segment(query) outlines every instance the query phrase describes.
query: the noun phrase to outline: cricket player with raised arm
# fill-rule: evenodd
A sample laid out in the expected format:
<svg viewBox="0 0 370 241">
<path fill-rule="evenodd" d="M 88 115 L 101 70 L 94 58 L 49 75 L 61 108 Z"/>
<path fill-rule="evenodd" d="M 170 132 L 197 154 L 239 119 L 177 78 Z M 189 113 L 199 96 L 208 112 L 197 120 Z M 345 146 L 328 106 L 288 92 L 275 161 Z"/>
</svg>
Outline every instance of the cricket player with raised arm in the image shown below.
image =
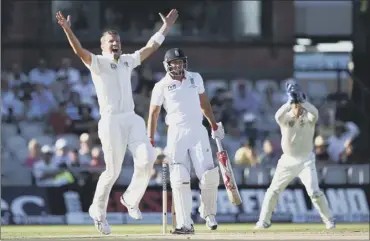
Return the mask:
<svg viewBox="0 0 370 241">
<path fill-rule="evenodd" d="M 66 19 L 60 11 L 56 15 L 58 22 L 64 31 L 74 52 L 82 61 L 91 72 L 93 82 L 96 89 L 101 118 L 98 125 L 98 133 L 102 146 L 106 168 L 99 178 L 92 204 L 89 209 L 89 213 L 98 231 L 103 234 L 110 234 L 111 230 L 106 218 L 106 211 L 110 192 L 121 171 L 123 161 L 127 147 L 134 156 L 134 173 L 130 184 L 121 198 L 121 203 L 127 207 L 129 215 L 135 219 L 141 219 L 142 216 L 138 206 L 147 187 L 149 182 L 154 162 L 156 158 L 154 148 L 151 144 L 146 132 L 145 123 L 142 117 L 135 114 L 131 86 L 131 72 L 160 47 L 170 29 L 178 17 L 178 10 L 172 9 L 166 17 L 159 13 L 164 25 L 150 39 L 144 47 L 131 54 L 122 54 L 120 37 L 117 31 L 112 30 L 106 31 L 102 34 L 101 43 L 102 55 L 96 55 L 83 48 L 71 29 L 70 16 Z"/>
<path fill-rule="evenodd" d="M 293 83 L 287 83 L 287 90 L 289 98 L 288 102 L 282 106 L 275 114 L 275 118 L 280 127 L 282 136 L 281 142 L 283 153 L 277 165 L 276 171 L 270 185 L 265 194 L 259 219 L 255 227 L 257 229 L 269 228 L 271 225 L 271 217 L 279 198 L 279 194 L 284 191 L 290 182 L 298 176 L 303 184 L 314 206 L 318 211 L 327 229 L 335 228 L 334 219 L 326 198 L 324 194 L 320 189 L 318 183 L 318 178 L 316 169 L 315 156 L 313 152 L 313 140 L 316 122 L 319 116 L 318 109 L 307 101 L 305 95 L 294 81 Z"/>
<path fill-rule="evenodd" d="M 166 124 L 168 125 L 167 142 L 167 149 L 166 154 L 169 160 L 170 180 L 172 190 L 173 200 L 176 212 L 176 219 L 177 227 L 171 232 L 174 234 L 194 234 L 193 222 L 191 218 L 192 206 L 192 197 L 190 171 L 192 161 L 195 172 L 200 182 L 201 198 L 201 203 L 199 208 L 200 216 L 206 220 L 206 226 L 211 230 L 217 229 L 217 223 L 215 217 L 217 209 L 217 192 L 220 178 L 218 166 L 215 167 L 211 149 L 207 129 L 202 125 L 203 115 L 208 119 L 212 129 L 212 138 L 224 139 L 224 130 L 221 123 L 216 123 L 212 109 L 205 92 L 203 80 L 199 73 L 187 71 L 187 58 L 182 50 L 178 48 L 174 48 L 167 51 L 164 58 L 164 66 L 167 73 L 164 78 L 155 84 L 152 92 L 148 122 L 148 131 L 150 139 L 154 144 L 154 135 L 156 130 L 158 118 L 162 104 L 166 111 Z"/>
</svg>

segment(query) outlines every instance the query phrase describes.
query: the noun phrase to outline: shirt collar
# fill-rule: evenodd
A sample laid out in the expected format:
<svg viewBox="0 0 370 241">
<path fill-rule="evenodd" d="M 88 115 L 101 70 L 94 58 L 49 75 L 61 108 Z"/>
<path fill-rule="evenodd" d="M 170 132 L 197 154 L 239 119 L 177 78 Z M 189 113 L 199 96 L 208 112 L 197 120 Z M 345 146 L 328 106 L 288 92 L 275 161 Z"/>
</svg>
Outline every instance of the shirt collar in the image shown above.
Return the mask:
<svg viewBox="0 0 370 241">
<path fill-rule="evenodd" d="M 169 82 L 175 81 L 168 72 L 167 72 L 165 76 L 166 80 Z M 187 71 L 185 70 L 184 69 L 184 74 L 185 80 L 188 79 L 189 75 Z"/>
<path fill-rule="evenodd" d="M 114 59 L 114 55 L 115 54 L 111 53 L 102 52 L 102 55 L 109 58 L 114 60 L 114 61 L 118 62 L 119 58 L 117 59 L 118 60 Z"/>
</svg>

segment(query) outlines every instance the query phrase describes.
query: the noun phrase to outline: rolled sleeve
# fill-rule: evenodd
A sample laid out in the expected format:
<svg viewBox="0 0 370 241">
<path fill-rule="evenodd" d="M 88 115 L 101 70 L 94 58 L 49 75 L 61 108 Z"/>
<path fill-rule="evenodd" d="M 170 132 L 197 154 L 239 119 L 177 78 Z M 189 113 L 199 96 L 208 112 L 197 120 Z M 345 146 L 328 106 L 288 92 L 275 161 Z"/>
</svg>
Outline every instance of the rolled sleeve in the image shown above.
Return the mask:
<svg viewBox="0 0 370 241">
<path fill-rule="evenodd" d="M 160 106 L 162 105 L 164 101 L 163 88 L 161 88 L 161 86 L 156 84 L 153 89 L 152 92 L 151 100 L 150 105 Z"/>
<path fill-rule="evenodd" d="M 205 90 L 203 79 L 201 75 L 199 74 L 197 74 L 198 90 L 198 94 L 202 94 L 206 91 Z"/>
<path fill-rule="evenodd" d="M 83 62 L 86 67 L 92 72 L 95 74 L 99 74 L 100 72 L 99 61 L 98 56 L 92 53 L 91 54 L 91 65 L 86 64 L 88 63 Z"/>
<path fill-rule="evenodd" d="M 122 56 L 127 59 L 127 60 L 130 64 L 130 65 L 132 68 L 133 69 L 140 65 L 141 64 L 141 60 L 140 51 L 136 51 L 132 54 L 123 54 Z"/>
</svg>

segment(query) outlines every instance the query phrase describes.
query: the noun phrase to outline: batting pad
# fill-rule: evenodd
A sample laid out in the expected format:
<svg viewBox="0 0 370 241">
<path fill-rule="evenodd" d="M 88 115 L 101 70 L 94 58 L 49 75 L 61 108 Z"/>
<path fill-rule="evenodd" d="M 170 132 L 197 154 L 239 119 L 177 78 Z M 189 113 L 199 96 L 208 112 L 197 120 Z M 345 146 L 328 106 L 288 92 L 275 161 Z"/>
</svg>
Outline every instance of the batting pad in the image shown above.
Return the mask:
<svg viewBox="0 0 370 241">
<path fill-rule="evenodd" d="M 200 217 L 204 219 L 208 216 L 211 215 L 216 215 L 217 209 L 217 194 L 220 178 L 219 171 L 219 167 L 216 167 L 212 169 L 205 172 L 202 177 L 200 181 L 200 190 L 201 188 L 200 201 L 201 203 L 199 209 Z"/>
<path fill-rule="evenodd" d="M 314 206 L 318 211 L 324 223 L 327 223 L 333 221 L 333 216 L 328 204 L 327 198 L 326 197 L 322 191 L 320 191 L 315 193 L 311 196 L 311 200 Z"/>
<path fill-rule="evenodd" d="M 192 194 L 190 184 L 190 175 L 187 169 L 184 165 L 180 164 L 174 164 L 170 166 L 170 178 L 172 190 L 173 200 L 176 212 L 176 218 L 177 228 L 181 228 L 183 227 L 190 228 L 193 223 L 191 218 L 192 206 Z"/>
</svg>

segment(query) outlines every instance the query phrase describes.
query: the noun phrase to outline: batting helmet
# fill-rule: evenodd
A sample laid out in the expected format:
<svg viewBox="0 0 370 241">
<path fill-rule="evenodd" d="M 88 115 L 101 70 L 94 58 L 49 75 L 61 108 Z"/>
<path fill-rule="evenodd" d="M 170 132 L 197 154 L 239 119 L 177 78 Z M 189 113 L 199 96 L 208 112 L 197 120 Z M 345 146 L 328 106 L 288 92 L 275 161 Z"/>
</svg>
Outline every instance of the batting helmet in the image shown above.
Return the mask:
<svg viewBox="0 0 370 241">
<path fill-rule="evenodd" d="M 184 74 L 184 72 L 187 68 L 187 57 L 181 49 L 177 48 L 172 48 L 167 51 L 164 58 L 164 62 L 163 62 L 165 70 L 173 76 L 180 76 Z M 182 64 L 172 65 L 171 67 L 171 62 L 176 60 L 182 60 Z"/>
</svg>

